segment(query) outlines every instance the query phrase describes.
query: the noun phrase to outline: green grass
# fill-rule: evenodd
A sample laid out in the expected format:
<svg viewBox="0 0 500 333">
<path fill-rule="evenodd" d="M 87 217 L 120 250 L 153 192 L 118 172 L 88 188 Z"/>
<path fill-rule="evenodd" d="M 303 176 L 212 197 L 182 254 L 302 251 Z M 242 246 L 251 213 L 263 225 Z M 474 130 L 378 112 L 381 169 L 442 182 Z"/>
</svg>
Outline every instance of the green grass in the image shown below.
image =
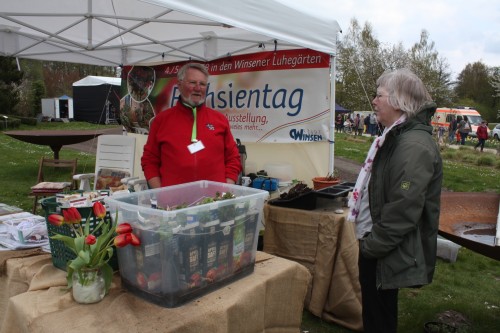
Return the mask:
<svg viewBox="0 0 500 333">
<path fill-rule="evenodd" d="M 460 248 L 456 263 L 451 263 L 438 258 L 434 280 L 431 284 L 419 289 L 401 289 L 399 296 L 399 332 L 412 333 L 423 333 L 423 325 L 429 321 L 434 321 L 438 319 L 438 315 L 451 310 L 463 314 L 468 320 L 470 326 L 466 326 L 459 332 L 466 333 L 487 333 L 496 332 L 500 326 L 500 267 L 499 262 L 473 252 L 465 248 Z M 307 310 L 303 312 L 302 330 L 311 333 L 336 333 L 355 332 L 346 328 L 326 322 L 310 314 Z"/>
<path fill-rule="evenodd" d="M 447 190 L 458 192 L 493 192 L 500 193 L 500 157 L 493 153 L 481 153 L 472 149 L 473 145 L 469 143 L 467 146 L 456 149 L 449 147 L 443 147 L 441 153 L 443 160 L 443 187 Z M 343 134 L 336 134 L 335 149 L 335 156 L 344 157 L 362 163 L 373 140 L 371 137 L 362 137 Z"/>
<path fill-rule="evenodd" d="M 53 158 L 53 153 L 49 146 L 36 145 L 20 141 L 12 138 L 0 132 L 0 154 L 3 162 L 0 166 L 0 185 L 1 193 L 0 202 L 16 206 L 30 212 L 33 205 L 33 198 L 28 196 L 31 186 L 35 185 L 37 177 L 39 160 L 43 156 Z M 95 168 L 95 155 L 77 151 L 63 146 L 60 152 L 59 159 L 71 159 L 78 158 L 78 164 L 77 173 L 93 173 Z M 86 123 L 72 122 L 70 123 L 42 123 L 35 127 L 22 125 L 18 130 L 45 129 L 97 129 L 110 128 L 109 126 L 97 125 Z"/>
<path fill-rule="evenodd" d="M 448 310 L 458 311 L 468 317 L 472 328 L 464 332 L 488 333 L 497 331 L 500 326 L 500 266 L 498 262 L 466 249 L 462 248 L 455 263 L 449 263 L 439 259 L 433 283 L 420 289 L 401 289 L 399 300 L 399 331 L 407 333 L 422 333 L 424 323 L 436 319 L 437 315 Z M 27 211 L 31 210 L 33 199 L 28 196 L 29 188 L 33 185 L 37 175 L 38 163 L 41 156 L 53 156 L 49 147 L 24 143 L 0 133 L 0 154 L 3 162 L 0 166 L 0 174 L 1 202 L 19 207 Z M 490 192 L 500 193 L 500 180 L 499 158 L 493 154 L 480 154 L 471 149 L 463 149 L 455 150 L 446 147 L 442 152 L 444 160 L 444 187 L 448 190 L 457 191 Z M 366 137 L 356 137 L 343 134 L 336 134 L 335 155 L 362 163 L 373 139 Z M 316 317 L 305 310 L 303 314 L 302 330 L 310 333 L 351 332 L 352 331 Z M 59 157 L 63 159 L 79 158 L 78 173 L 93 172 L 95 163 L 95 155 L 82 153 L 63 146 Z M 94 129 L 111 128 L 108 126 L 74 122 L 70 123 L 42 123 L 35 129 Z M 36 128 L 23 126 L 19 129 L 34 129 Z M 492 161 L 481 162 L 485 158 Z"/>
</svg>

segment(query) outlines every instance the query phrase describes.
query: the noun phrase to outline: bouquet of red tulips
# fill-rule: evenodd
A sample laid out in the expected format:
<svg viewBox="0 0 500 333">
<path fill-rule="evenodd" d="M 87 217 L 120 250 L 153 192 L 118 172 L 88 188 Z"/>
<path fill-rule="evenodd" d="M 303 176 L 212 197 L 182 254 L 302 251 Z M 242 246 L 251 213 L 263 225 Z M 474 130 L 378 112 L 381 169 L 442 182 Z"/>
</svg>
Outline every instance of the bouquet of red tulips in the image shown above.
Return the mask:
<svg viewBox="0 0 500 333">
<path fill-rule="evenodd" d="M 112 258 L 114 251 L 113 246 L 118 247 L 123 247 L 130 244 L 134 246 L 140 245 L 140 241 L 138 237 L 132 233 L 132 228 L 130 224 L 124 223 L 117 225 L 112 223 L 105 223 L 104 218 L 106 215 L 106 207 L 99 200 L 93 204 L 93 210 L 94 214 L 99 221 L 98 225 L 90 232 L 89 217 L 82 226 L 82 218 L 80 213 L 77 208 L 73 207 L 63 210 L 63 215 L 54 214 L 48 215 L 48 220 L 52 225 L 59 226 L 65 224 L 69 226 L 75 235 L 75 238 L 58 234 L 51 236 L 52 239 L 59 240 L 75 253 L 76 258 L 67 262 L 67 275 L 68 289 L 73 287 L 73 273 L 91 269 L 99 269 L 102 271 L 105 283 L 105 292 L 108 292 L 111 284 L 113 271 L 108 262 Z M 81 285 L 85 282 L 80 281 Z"/>
</svg>

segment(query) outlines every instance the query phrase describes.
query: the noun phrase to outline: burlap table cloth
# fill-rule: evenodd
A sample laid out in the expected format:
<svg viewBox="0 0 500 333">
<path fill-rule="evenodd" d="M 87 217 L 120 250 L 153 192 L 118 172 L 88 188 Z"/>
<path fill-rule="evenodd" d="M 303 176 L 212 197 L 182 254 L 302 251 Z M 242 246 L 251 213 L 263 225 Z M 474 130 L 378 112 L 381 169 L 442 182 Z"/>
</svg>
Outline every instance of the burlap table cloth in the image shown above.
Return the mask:
<svg viewBox="0 0 500 333">
<path fill-rule="evenodd" d="M 45 261 L 46 265 L 39 261 L 31 264 L 37 266 L 31 268 L 27 258 L 20 260 L 7 260 L 7 275 L 19 269 L 37 273 L 24 275 L 28 287 L 27 291 L 9 297 L 0 332 L 4 333 L 17 332 L 179 332 L 187 333 L 212 332 L 262 332 L 271 333 L 300 332 L 300 327 L 304 301 L 311 275 L 304 267 L 294 262 L 257 251 L 257 259 L 254 272 L 248 276 L 177 308 L 164 308 L 143 300 L 121 289 L 119 275 L 115 274 L 112 287 L 109 294 L 101 302 L 90 305 L 81 305 L 74 302 L 70 292 L 65 291 L 65 273 L 51 265 L 50 256 L 40 259 Z"/>
<path fill-rule="evenodd" d="M 34 249 L 11 251 L 0 251 L 0 324 L 2 321 L 4 312 L 9 298 L 16 295 L 27 291 L 29 287 L 29 283 L 27 281 L 39 270 L 40 266 L 45 264 L 44 259 L 51 258 L 49 254 L 44 253 L 39 247 Z M 10 263 L 11 263 L 23 261 L 23 264 L 15 265 L 18 267 L 8 269 L 7 264 L 8 259 Z"/>
<path fill-rule="evenodd" d="M 346 221 L 347 209 L 342 207 L 341 202 L 329 199 L 318 198 L 316 209 L 311 211 L 280 207 L 266 204 L 264 210 L 265 231 L 264 236 L 264 252 L 272 254 L 298 262 L 308 268 L 312 275 L 312 281 L 309 287 L 305 302 L 306 308 L 313 314 L 327 321 L 336 323 L 354 330 L 362 330 L 361 303 L 361 294 L 359 285 L 357 260 L 359 251 L 353 224 Z M 343 214 L 335 214 L 335 209 L 343 209 Z"/>
</svg>

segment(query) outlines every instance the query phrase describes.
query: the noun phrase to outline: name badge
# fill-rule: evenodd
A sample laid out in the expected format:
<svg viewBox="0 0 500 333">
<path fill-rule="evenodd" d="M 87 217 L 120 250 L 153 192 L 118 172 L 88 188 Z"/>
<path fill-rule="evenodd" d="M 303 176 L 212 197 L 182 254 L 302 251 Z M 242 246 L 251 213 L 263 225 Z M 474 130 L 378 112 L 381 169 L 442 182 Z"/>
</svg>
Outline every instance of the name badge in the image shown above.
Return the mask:
<svg viewBox="0 0 500 333">
<path fill-rule="evenodd" d="M 197 142 L 191 144 L 187 146 L 187 147 L 191 154 L 193 154 L 205 148 L 202 142 L 201 141 L 197 141 Z"/>
</svg>

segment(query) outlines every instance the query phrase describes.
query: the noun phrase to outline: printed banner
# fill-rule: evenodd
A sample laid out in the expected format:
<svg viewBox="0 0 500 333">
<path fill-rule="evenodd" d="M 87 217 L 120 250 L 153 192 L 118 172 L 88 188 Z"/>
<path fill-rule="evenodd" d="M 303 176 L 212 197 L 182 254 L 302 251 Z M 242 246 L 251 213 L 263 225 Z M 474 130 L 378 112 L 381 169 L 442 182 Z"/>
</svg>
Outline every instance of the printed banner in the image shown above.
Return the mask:
<svg viewBox="0 0 500 333">
<path fill-rule="evenodd" d="M 246 55 L 229 57 L 211 62 L 205 63 L 210 75 L 207 91 L 206 105 L 225 114 L 231 125 L 233 136 L 244 142 L 302 142 L 327 140 L 330 117 L 330 57 L 326 54 L 306 49 L 269 52 L 263 52 Z M 176 74 L 185 62 L 153 66 L 128 66 L 123 68 L 122 77 L 121 121 L 129 131 L 140 132 L 149 129 L 149 122 L 154 115 L 175 105 L 179 98 Z"/>
</svg>

